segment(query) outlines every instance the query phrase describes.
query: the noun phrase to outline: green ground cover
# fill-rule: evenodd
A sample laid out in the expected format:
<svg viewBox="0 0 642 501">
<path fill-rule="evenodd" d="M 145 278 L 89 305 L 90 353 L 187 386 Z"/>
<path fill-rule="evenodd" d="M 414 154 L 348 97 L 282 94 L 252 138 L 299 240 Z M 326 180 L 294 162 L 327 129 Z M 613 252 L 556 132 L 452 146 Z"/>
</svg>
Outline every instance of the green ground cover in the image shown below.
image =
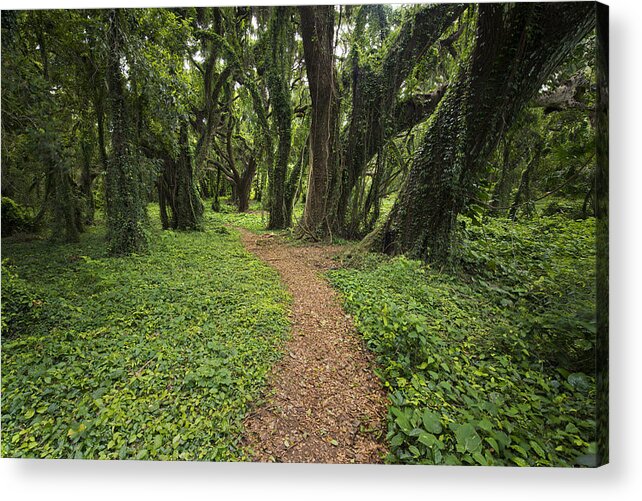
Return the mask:
<svg viewBox="0 0 642 501">
<path fill-rule="evenodd" d="M 560 215 L 531 221 L 488 220 L 481 228 L 470 224 L 462 231 L 454 271 L 432 270 L 413 260 L 368 255 L 354 260 L 353 267 L 330 271 L 328 277 L 342 294 L 346 306 L 367 343 L 378 356 L 379 373 L 389 393 L 388 439 L 391 447 L 389 463 L 509 465 L 563 465 L 590 464 L 593 459 L 595 384 L 593 370 L 595 291 L 594 220 L 574 221 Z"/>
<path fill-rule="evenodd" d="M 267 370 L 275 362 L 287 333 L 286 298 L 275 273 L 243 250 L 235 233 L 222 225 L 229 223 L 264 232 L 266 217 L 255 203 L 250 214 L 238 214 L 225 205 L 221 213 L 206 212 L 206 231 L 193 233 L 151 230 L 152 248 L 148 255 L 114 259 L 105 257 L 102 227 L 93 228 L 76 246 L 10 240 L 3 241 L 2 450 L 4 456 L 232 460 L 247 459 L 239 442 L 247 406 L 257 398 Z M 490 218 L 480 227 L 463 217 L 452 269 L 434 270 L 409 259 L 357 254 L 345 267 L 327 273 L 379 363 L 378 374 L 389 392 L 388 463 L 552 465 L 592 464 L 593 459 L 595 384 L 593 377 L 595 280 L 594 219 L 574 221 L 564 214 L 517 222 Z"/>
<path fill-rule="evenodd" d="M 166 459 L 203 460 L 241 460 L 247 457 L 239 443 L 243 420 L 249 405 L 260 393 L 266 373 L 276 359 L 289 329 L 286 314 L 288 299 L 275 272 L 244 251 L 235 232 L 222 227 L 219 218 L 208 210 L 205 232 L 150 231 L 151 251 L 146 255 L 118 258 L 106 258 L 103 226 L 91 229 L 78 244 L 56 245 L 42 241 L 22 242 L 7 240 L 3 241 L 2 455 L 16 457 Z"/>
</svg>

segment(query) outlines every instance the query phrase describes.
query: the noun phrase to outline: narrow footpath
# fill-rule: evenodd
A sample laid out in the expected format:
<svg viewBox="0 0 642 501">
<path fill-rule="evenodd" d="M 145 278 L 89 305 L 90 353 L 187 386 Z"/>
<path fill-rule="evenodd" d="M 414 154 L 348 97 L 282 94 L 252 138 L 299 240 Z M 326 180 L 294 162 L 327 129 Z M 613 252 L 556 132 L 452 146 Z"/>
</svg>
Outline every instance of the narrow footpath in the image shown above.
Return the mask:
<svg viewBox="0 0 642 501">
<path fill-rule="evenodd" d="M 337 463 L 380 463 L 386 451 L 384 444 L 386 403 L 385 392 L 373 370 L 373 360 L 340 304 L 338 295 L 319 274 L 333 265 L 330 256 L 339 248 L 325 245 L 296 246 L 285 244 L 280 237 L 267 234 L 258 235 L 239 228 L 245 248 L 278 271 L 284 284 L 292 297 L 291 315 L 292 335 L 281 361 L 273 367 L 264 402 L 246 418 L 246 444 L 253 453 L 253 460 L 264 462 Z"/>
</svg>

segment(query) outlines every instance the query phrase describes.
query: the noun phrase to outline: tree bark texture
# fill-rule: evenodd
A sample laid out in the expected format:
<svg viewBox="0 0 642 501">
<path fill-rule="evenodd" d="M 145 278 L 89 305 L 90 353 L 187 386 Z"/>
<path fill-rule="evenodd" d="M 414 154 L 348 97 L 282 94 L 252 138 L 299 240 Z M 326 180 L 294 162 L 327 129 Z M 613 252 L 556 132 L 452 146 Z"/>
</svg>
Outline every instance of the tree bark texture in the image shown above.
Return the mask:
<svg viewBox="0 0 642 501">
<path fill-rule="evenodd" d="M 268 229 L 280 229 L 287 228 L 291 225 L 292 213 L 292 198 L 287 191 L 288 175 L 288 163 L 290 155 L 292 134 L 291 126 L 292 118 L 291 94 L 289 86 L 289 78 L 292 62 L 292 53 L 289 47 L 293 34 L 289 32 L 290 13 L 288 7 L 274 7 L 269 23 L 268 34 L 270 55 L 269 64 L 266 70 L 268 87 L 274 120 L 278 137 L 278 145 L 276 161 L 272 170 L 272 175 L 269 182 L 269 214 Z"/>
<path fill-rule="evenodd" d="M 338 176 L 335 152 L 335 142 L 338 116 L 337 85 L 335 75 L 333 46 L 334 24 L 334 6 L 300 6 L 301 23 L 305 62 L 312 104 L 311 129 L 311 149 L 310 154 L 311 164 L 308 181 L 308 191 L 300 230 L 314 238 L 325 238 L 331 234 L 335 214 L 332 206 L 338 182 Z"/>
<path fill-rule="evenodd" d="M 146 210 L 145 201 L 138 164 L 131 151 L 129 117 L 125 92 L 125 83 L 121 68 L 121 59 L 125 42 L 123 35 L 122 17 L 125 11 L 113 8 L 108 15 L 109 27 L 107 37 L 109 51 L 108 56 L 107 78 L 112 128 L 111 140 L 112 146 L 112 153 L 105 176 L 106 192 L 106 207 L 108 247 L 110 255 L 124 255 L 147 250 L 147 241 L 144 228 L 146 220 Z"/>
<path fill-rule="evenodd" d="M 196 230 L 202 228 L 202 219 L 204 207 L 197 190 L 194 172 L 194 164 L 189 146 L 188 137 L 188 125 L 186 120 L 182 120 L 180 125 L 179 134 L 179 155 L 176 164 L 177 175 L 176 178 L 176 192 L 175 209 L 176 228 L 183 230 Z"/>
<path fill-rule="evenodd" d="M 51 235 L 53 241 L 74 242 L 79 241 L 82 224 L 79 213 L 78 202 L 75 196 L 70 165 L 63 151 L 63 146 L 53 129 L 53 119 L 45 122 L 40 138 L 40 148 L 46 161 L 45 179 L 46 191 L 42 208 L 35 220 L 37 224 L 44 216 L 49 205 L 52 210 L 54 228 Z M 42 65 L 42 75 L 45 81 L 50 85 L 49 64 L 49 57 L 46 38 L 43 30 L 39 29 L 36 33 Z"/>
<path fill-rule="evenodd" d="M 479 6 L 476 46 L 456 82 L 449 87 L 415 157 L 409 175 L 387 220 L 367 241 L 375 248 L 389 254 L 404 254 L 429 261 L 444 261 L 449 255 L 452 234 L 456 219 L 474 190 L 480 173 L 498 141 L 514 121 L 522 108 L 532 99 L 548 77 L 592 27 L 594 20 L 593 3 L 549 3 L 483 4 Z"/>
<path fill-rule="evenodd" d="M 396 106 L 396 98 L 403 83 L 428 48 L 434 44 L 444 32 L 467 7 L 463 4 L 441 4 L 419 8 L 401 27 L 398 35 L 386 53 L 380 66 L 376 68 L 359 65 L 358 56 L 354 56 L 352 83 L 352 112 L 341 150 L 343 173 L 337 212 L 337 221 L 340 233 L 348 237 L 358 236 L 358 228 L 363 218 L 357 206 L 359 197 L 354 193 L 369 161 L 383 147 L 385 139 L 427 118 L 433 112 L 444 91 L 438 91 L 432 96 L 416 97 Z"/>
</svg>

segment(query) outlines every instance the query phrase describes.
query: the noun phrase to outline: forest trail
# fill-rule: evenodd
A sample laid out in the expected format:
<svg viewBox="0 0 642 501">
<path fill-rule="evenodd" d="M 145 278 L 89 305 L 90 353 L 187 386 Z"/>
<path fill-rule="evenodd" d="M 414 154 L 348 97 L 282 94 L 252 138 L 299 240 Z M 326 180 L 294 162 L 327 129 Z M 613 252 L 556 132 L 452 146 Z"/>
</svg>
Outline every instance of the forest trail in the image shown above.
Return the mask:
<svg viewBox="0 0 642 501">
<path fill-rule="evenodd" d="M 265 402 L 251 413 L 245 421 L 246 435 L 245 443 L 253 452 L 253 460 L 263 462 L 334 463 L 380 463 L 386 451 L 383 441 L 385 432 L 386 398 L 384 389 L 372 369 L 373 358 L 354 329 L 350 318 L 341 308 L 337 294 L 318 273 L 331 267 L 330 255 L 339 248 L 325 245 L 295 246 L 285 244 L 280 237 L 268 234 L 260 236 L 238 227 L 245 248 L 278 271 L 284 284 L 292 297 L 291 315 L 292 337 L 286 345 L 283 358 L 275 366 L 270 377 Z"/>
</svg>

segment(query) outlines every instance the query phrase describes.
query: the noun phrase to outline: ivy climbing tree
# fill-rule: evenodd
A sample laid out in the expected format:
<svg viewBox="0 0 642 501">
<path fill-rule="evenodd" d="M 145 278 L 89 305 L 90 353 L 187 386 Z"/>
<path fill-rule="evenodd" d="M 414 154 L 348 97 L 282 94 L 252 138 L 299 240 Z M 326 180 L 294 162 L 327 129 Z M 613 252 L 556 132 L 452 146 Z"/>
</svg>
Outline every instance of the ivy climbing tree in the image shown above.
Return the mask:
<svg viewBox="0 0 642 501">
<path fill-rule="evenodd" d="M 479 6 L 475 47 L 455 83 L 451 84 L 425 135 L 423 143 L 415 155 L 410 172 L 390 214 L 384 224 L 368 237 L 367 245 L 390 254 L 401 254 L 432 261 L 445 261 L 450 252 L 452 234 L 456 219 L 475 192 L 480 173 L 501 136 L 514 121 L 520 111 L 537 92 L 548 77 L 592 27 L 595 18 L 593 4 L 561 3 L 522 4 L 483 4 Z"/>
<path fill-rule="evenodd" d="M 109 252 L 113 255 L 123 255 L 145 251 L 147 247 L 147 238 L 145 233 L 146 213 L 146 206 L 140 172 L 135 154 L 132 150 L 131 137 L 131 116 L 127 103 L 125 81 L 121 60 L 125 58 L 125 33 L 129 12 L 119 9 L 113 9 L 107 14 L 108 18 L 107 42 L 108 54 L 107 80 L 109 92 L 112 155 L 108 163 L 105 177 L 106 193 L 106 209 Z"/>
<path fill-rule="evenodd" d="M 407 97 L 402 104 L 398 100 L 400 88 L 429 47 L 436 43 L 442 35 L 464 11 L 466 6 L 462 4 L 442 4 L 438 5 L 416 6 L 408 14 L 397 31 L 388 37 L 386 19 L 382 6 L 362 6 L 357 15 L 350 58 L 351 111 L 346 129 L 341 135 L 342 139 L 340 148 L 342 179 L 336 210 L 338 231 L 344 236 L 357 237 L 365 216 L 360 207 L 363 196 L 357 188 L 358 182 L 363 178 L 367 164 L 374 155 L 381 152 L 386 140 L 430 116 L 444 92 L 438 92 L 428 97 Z M 375 56 L 365 57 L 369 40 L 365 39 L 365 23 L 379 22 L 380 36 L 386 41 Z"/>
<path fill-rule="evenodd" d="M 291 93 L 289 84 L 293 65 L 293 45 L 294 39 L 291 20 L 291 9 L 286 7 L 277 7 L 272 10 L 269 22 L 268 33 L 268 46 L 266 50 L 268 59 L 265 70 L 267 83 L 278 140 L 276 160 L 270 178 L 269 229 L 288 228 L 292 222 L 292 208 L 294 192 L 293 186 L 297 183 L 300 170 L 294 169 L 288 177 L 288 168 L 290 157 L 292 138 L 292 116 Z"/>
</svg>

